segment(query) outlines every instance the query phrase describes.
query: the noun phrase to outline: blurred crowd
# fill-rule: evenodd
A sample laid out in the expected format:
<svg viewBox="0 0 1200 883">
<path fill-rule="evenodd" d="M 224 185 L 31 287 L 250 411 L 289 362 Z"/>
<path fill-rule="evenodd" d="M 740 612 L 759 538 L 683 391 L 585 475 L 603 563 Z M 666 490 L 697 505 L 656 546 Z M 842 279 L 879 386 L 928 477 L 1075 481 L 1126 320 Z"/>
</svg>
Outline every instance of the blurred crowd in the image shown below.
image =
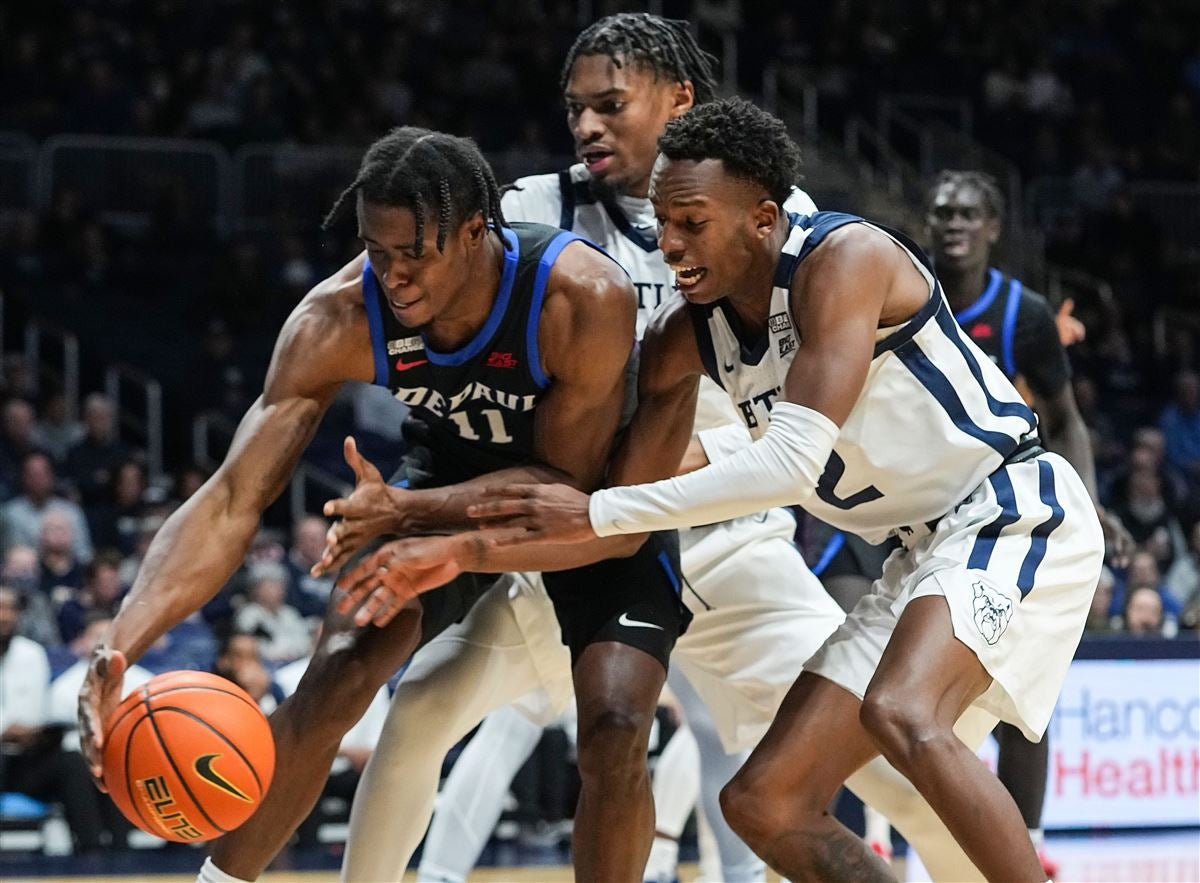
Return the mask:
<svg viewBox="0 0 1200 883">
<path fill-rule="evenodd" d="M 1045 230 L 1049 261 L 1108 282 L 1113 297 L 1080 307 L 1089 335 L 1071 350 L 1075 393 L 1094 440 L 1103 503 L 1120 517 L 1139 545 L 1129 562 L 1110 562 L 1096 594 L 1088 630 L 1166 637 L 1197 628 L 1200 612 L 1200 283 L 1195 254 L 1180 254 L 1170 234 L 1133 204 L 1126 184 L 1145 177 L 1200 182 L 1200 21 L 1171 0 L 899 2 L 840 0 L 797 11 L 794 4 L 701 0 L 660 4 L 666 14 L 693 18 L 714 50 L 726 30 L 737 36 L 739 89 L 761 91 L 765 59 L 778 59 L 785 77 L 813 83 L 832 114 L 870 111 L 881 88 L 968 98 L 977 112 L 977 135 L 1027 174 L 1069 177 L 1077 210 Z M 0 282 L 26 315 L 46 315 L 82 333 L 93 361 L 122 355 L 168 385 L 168 482 L 149 482 L 144 453 L 122 440 L 113 401 L 89 394 L 73 422 L 63 395 L 17 356 L 5 357 L 0 384 L 0 681 L 5 689 L 0 789 L 71 800 L 65 808 L 80 850 L 112 843 L 120 824 L 88 790 L 73 731 L 74 701 L 85 660 L 126 594 L 155 531 L 209 476 L 184 454 L 193 415 L 213 410 L 235 420 L 257 392 L 278 325 L 309 286 L 341 264 L 354 247 L 347 233 L 320 235 L 315 217 L 275 218 L 267 235 L 219 235 L 179 190 L 167 187 L 150 222 L 133 229 L 105 222 L 71 189 L 60 191 L 46 212 L 9 211 L 0 227 Z M 392 124 L 418 124 L 472 135 L 494 156 L 518 155 L 538 166 L 569 153 L 558 88 L 560 62 L 579 27 L 576 5 L 523 0 L 499 5 L 473 0 L 300 4 L 124 0 L 53 2 L 0 8 L 0 128 L 43 138 L 62 132 L 204 138 L 232 148 L 256 141 L 364 146 Z M 217 670 L 244 686 L 268 710 L 296 686 L 332 585 L 307 573 L 323 549 L 326 521 L 311 515 L 294 524 L 270 518 L 239 571 L 212 602 L 153 646 L 128 684 L 153 672 L 187 667 Z M 396 420 L 370 421 L 374 400 L 350 392 L 333 409 L 313 454 L 333 471 L 340 467 L 340 438 L 349 428 L 394 448 Z M 361 731 L 348 738 L 329 793 L 348 795 L 383 722 L 375 707 Z M 597 16 L 631 4 L 586 5 Z"/>
</svg>

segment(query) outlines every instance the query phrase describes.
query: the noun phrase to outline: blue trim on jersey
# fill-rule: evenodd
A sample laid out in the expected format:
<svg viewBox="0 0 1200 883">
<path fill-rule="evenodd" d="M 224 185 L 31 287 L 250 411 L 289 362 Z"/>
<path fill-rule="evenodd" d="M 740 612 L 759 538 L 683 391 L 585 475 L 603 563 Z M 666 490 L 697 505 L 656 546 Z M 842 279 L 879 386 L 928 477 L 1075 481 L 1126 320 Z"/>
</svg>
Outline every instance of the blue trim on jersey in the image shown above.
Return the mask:
<svg viewBox="0 0 1200 883">
<path fill-rule="evenodd" d="M 620 232 L 630 241 L 649 254 L 658 251 L 657 236 L 646 233 L 635 227 L 619 206 L 608 201 L 601 201 L 602 205 L 609 218 Z"/>
<path fill-rule="evenodd" d="M 1011 480 L 1005 468 L 1000 468 L 991 474 L 987 480 L 991 484 L 1001 511 L 995 519 L 982 527 L 977 534 L 967 564 L 967 569 L 986 570 L 998 537 L 1005 528 L 1018 521 L 1021 517 L 1016 507 L 1015 494 Z"/>
<path fill-rule="evenodd" d="M 368 257 L 364 265 L 362 285 L 364 305 L 367 315 L 375 368 L 374 384 L 387 387 L 389 376 L 385 336 L 381 311 L 379 287 Z"/>
<path fill-rule="evenodd" d="M 975 319 L 990 307 L 999 291 L 1002 275 L 998 269 L 988 268 L 988 283 L 981 295 L 970 305 L 963 310 L 955 314 L 955 320 L 960 324 L 964 324 Z"/>
<path fill-rule="evenodd" d="M 1022 288 L 1021 282 L 1012 278 L 1004 313 L 1001 336 L 1002 342 L 1002 357 L 1003 367 L 1007 376 L 1011 379 L 1018 375 L 1014 352 L 1014 345 Z"/>
<path fill-rule="evenodd" d="M 398 488 L 407 489 L 409 486 L 409 480 L 405 478 L 390 483 L 390 486 Z"/>
<path fill-rule="evenodd" d="M 910 341 L 909 345 L 898 348 L 895 353 L 914 376 L 935 398 L 959 430 L 994 449 L 1002 458 L 1006 458 L 1018 446 L 1018 440 L 1005 433 L 985 429 L 974 422 L 971 418 L 949 379 L 936 366 L 914 341 Z"/>
<path fill-rule="evenodd" d="M 486 322 L 469 342 L 459 349 L 448 353 L 440 353 L 426 345 L 427 356 L 432 364 L 442 366 L 459 366 L 478 356 L 491 340 L 494 335 L 508 308 L 520 255 L 520 246 L 518 236 L 510 229 L 504 228 L 503 233 L 510 247 L 504 251 L 504 265 L 499 289 Z"/>
<path fill-rule="evenodd" d="M 670 557 L 664 549 L 658 553 L 657 559 L 662 567 L 668 579 L 677 595 L 681 594 L 681 582 L 679 576 L 675 571 L 671 563 Z"/>
<path fill-rule="evenodd" d="M 777 265 L 773 281 L 774 287 L 790 289 L 795 268 L 799 260 L 799 256 L 781 252 L 779 261 Z M 805 224 L 810 216 L 802 216 L 796 213 L 788 212 L 789 224 L 788 237 L 797 225 Z"/>
<path fill-rule="evenodd" d="M 927 301 L 922 307 L 907 323 L 891 334 L 876 342 L 872 357 L 874 359 L 887 352 L 896 350 L 911 340 L 934 315 L 940 317 L 944 301 L 940 286 L 935 280 L 934 287 Z"/>
<path fill-rule="evenodd" d="M 937 322 L 939 327 L 961 353 L 972 375 L 983 391 L 990 411 L 996 417 L 1019 417 L 1028 423 L 1030 431 L 1036 428 L 1036 418 L 1033 412 L 1023 401 L 1015 402 L 1001 401 L 995 398 L 985 382 L 980 365 L 957 324 L 945 311 L 938 311 Z"/>
<path fill-rule="evenodd" d="M 813 575 L 819 577 L 829 565 L 844 546 L 846 539 L 845 532 L 838 530 L 831 536 L 821 554 L 817 563 L 810 569 Z"/>
<path fill-rule="evenodd" d="M 556 236 L 545 249 L 540 259 L 534 283 L 527 322 L 526 335 L 526 356 L 529 371 L 535 383 L 544 390 L 551 382 L 542 369 L 538 340 L 540 317 L 546 286 L 551 269 L 562 250 L 573 241 L 582 241 L 603 253 L 602 249 L 577 234 L 564 231 Z"/>
<path fill-rule="evenodd" d="M 1042 502 L 1050 508 L 1051 514 L 1045 521 L 1033 528 L 1031 545 L 1020 569 L 1017 582 L 1022 598 L 1026 597 L 1033 587 L 1037 569 L 1046 555 L 1049 535 L 1062 524 L 1065 514 L 1056 497 L 1054 472 L 1051 463 L 1043 459 L 1037 459 L 1039 475 L 1039 496 Z"/>
<path fill-rule="evenodd" d="M 575 196 L 571 176 L 569 170 L 563 170 L 558 173 L 560 192 L 560 217 L 559 228 L 569 231 L 573 229 L 575 206 Z"/>
</svg>

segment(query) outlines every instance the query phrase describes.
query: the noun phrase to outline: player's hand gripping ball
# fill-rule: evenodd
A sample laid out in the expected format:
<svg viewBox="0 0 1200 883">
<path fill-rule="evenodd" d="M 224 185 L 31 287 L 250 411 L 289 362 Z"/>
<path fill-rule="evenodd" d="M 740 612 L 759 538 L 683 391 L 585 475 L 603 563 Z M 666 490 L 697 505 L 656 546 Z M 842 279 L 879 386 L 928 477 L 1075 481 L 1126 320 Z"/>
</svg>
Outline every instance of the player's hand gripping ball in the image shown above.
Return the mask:
<svg viewBox="0 0 1200 883">
<path fill-rule="evenodd" d="M 103 757 L 104 783 L 115 804 L 131 822 L 152 835 L 179 842 L 209 841 L 238 827 L 251 816 L 267 792 L 274 772 L 275 750 L 270 727 L 262 711 L 244 690 L 222 677 L 205 672 L 179 671 L 158 675 L 125 698 L 107 722 Z"/>
</svg>

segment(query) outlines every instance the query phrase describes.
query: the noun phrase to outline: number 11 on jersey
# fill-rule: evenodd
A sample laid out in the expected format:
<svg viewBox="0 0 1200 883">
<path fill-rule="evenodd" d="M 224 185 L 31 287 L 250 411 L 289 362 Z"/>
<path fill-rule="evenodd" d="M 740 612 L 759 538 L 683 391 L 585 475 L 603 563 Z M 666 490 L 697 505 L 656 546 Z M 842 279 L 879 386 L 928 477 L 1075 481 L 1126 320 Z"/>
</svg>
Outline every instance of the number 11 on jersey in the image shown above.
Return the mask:
<svg viewBox="0 0 1200 883">
<path fill-rule="evenodd" d="M 447 415 L 456 424 L 459 434 L 463 439 L 471 441 L 485 441 L 500 444 L 512 443 L 513 438 L 506 429 L 502 412 L 496 409 L 486 409 L 479 412 L 486 421 L 487 425 L 485 432 L 486 437 L 480 435 L 473 426 L 469 414 L 462 412 L 458 412 Z"/>
</svg>

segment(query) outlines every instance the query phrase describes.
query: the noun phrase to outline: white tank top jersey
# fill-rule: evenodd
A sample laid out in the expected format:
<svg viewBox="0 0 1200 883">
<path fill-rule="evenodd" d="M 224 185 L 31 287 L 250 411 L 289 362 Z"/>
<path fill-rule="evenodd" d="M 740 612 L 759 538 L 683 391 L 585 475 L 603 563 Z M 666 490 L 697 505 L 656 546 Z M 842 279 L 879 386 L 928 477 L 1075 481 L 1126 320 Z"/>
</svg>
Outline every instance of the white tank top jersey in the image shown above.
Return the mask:
<svg viewBox="0 0 1200 883">
<path fill-rule="evenodd" d="M 506 220 L 544 223 L 570 230 L 599 245 L 622 266 L 631 277 L 639 300 L 637 334 L 640 339 L 653 313 L 664 302 L 681 296 L 674 288 L 674 278 L 657 245 L 656 223 L 652 204 L 645 198 L 619 197 L 614 201 L 599 201 L 588 187 L 589 174 L 583 164 L 576 164 L 563 172 L 519 178 L 501 199 Z M 725 394 L 707 378 L 702 378 L 695 423 L 696 432 L 740 421 Z M 808 195 L 794 188 L 784 207 L 787 212 L 802 214 L 816 213 L 816 206 Z"/>
<path fill-rule="evenodd" d="M 1023 442 L 1036 434 L 1037 418 L 1001 370 L 959 329 L 925 254 L 902 234 L 878 227 L 856 216 L 831 211 L 793 215 L 776 273 L 766 334 L 754 340 L 744 333 L 734 311 L 723 301 L 690 309 L 704 366 L 730 397 L 755 439 L 766 431 L 771 406 L 778 396 L 803 336 L 790 311 L 790 288 L 796 268 L 834 229 L 860 222 L 891 237 L 904 251 L 929 284 L 930 296 L 924 307 L 907 323 L 877 330 L 875 352 L 862 390 L 839 434 L 814 493 L 804 507 L 820 519 L 876 543 L 905 528 L 939 519 L 963 500 Z"/>
</svg>

